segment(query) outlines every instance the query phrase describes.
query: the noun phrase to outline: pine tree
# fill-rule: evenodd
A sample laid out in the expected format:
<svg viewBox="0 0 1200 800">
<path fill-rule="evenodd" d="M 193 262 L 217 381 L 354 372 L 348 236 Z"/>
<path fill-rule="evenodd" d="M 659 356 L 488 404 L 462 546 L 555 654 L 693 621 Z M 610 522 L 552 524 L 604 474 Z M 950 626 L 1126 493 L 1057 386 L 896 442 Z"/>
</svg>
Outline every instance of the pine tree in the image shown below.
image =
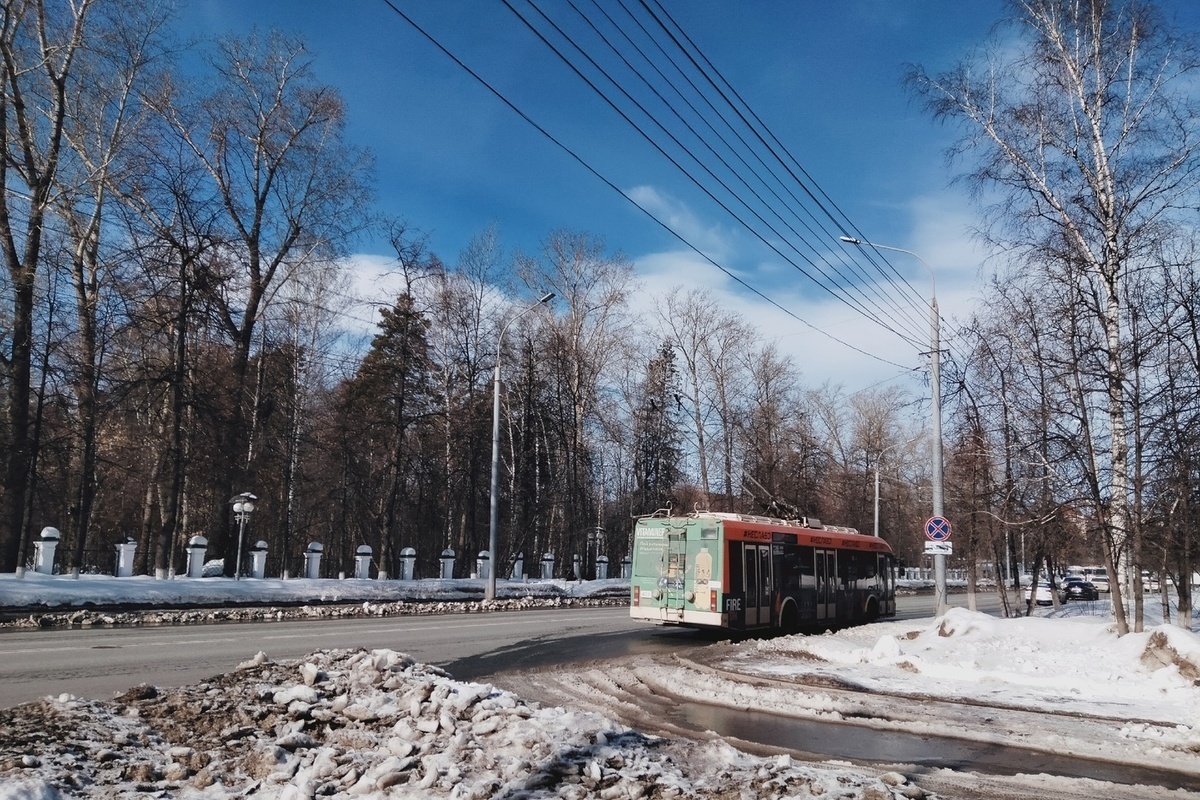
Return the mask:
<svg viewBox="0 0 1200 800">
<path fill-rule="evenodd" d="M 633 513 L 648 513 L 669 504 L 681 475 L 682 444 L 680 389 L 674 349 L 665 342 L 648 365 L 642 392 L 643 401 L 635 416 L 634 462 L 635 484 Z"/>
</svg>

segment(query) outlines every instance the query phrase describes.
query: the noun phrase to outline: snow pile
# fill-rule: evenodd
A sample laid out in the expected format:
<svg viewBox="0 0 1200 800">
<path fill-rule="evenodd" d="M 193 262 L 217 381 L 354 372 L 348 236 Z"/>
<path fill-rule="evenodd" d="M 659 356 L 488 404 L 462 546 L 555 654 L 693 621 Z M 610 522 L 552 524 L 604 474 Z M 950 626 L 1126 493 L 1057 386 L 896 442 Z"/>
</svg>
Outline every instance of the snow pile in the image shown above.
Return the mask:
<svg viewBox="0 0 1200 800">
<path fill-rule="evenodd" d="M 491 685 L 456 682 L 441 670 L 416 663 L 407 655 L 388 650 L 320 651 L 299 662 L 274 663 L 263 655 L 210 682 L 168 691 L 142 685 L 109 703 L 60 696 L 0 712 L 0 800 L 48 800 L 68 796 L 121 797 L 133 794 L 205 798 L 254 797 L 289 799 L 321 796 L 383 798 L 661 798 L 701 796 L 718 798 L 819 797 L 871 800 L 926 797 L 926 793 L 897 774 L 797 763 L 787 756 L 763 758 L 744 754 L 723 743 L 648 737 L 598 714 L 537 707 Z"/>
<path fill-rule="evenodd" d="M 487 581 L 482 579 L 423 579 L 410 581 L 353 579 L 233 579 L 223 577 L 159 580 L 149 576 L 117 577 L 102 575 L 49 575 L 28 571 L 19 579 L 12 573 L 0 573 L 0 607 L 38 609 L 92 605 L 120 605 L 162 609 L 201 605 L 262 604 L 301 604 L 441 602 L 479 601 L 484 597 Z M 616 579 L 573 581 L 558 579 L 496 580 L 496 597 L 503 600 L 629 597 L 629 580 Z"/>
<path fill-rule="evenodd" d="M 954 607 L 937 619 L 880 623 L 821 636 L 789 637 L 734 646 L 718 665 L 734 674 L 769 676 L 798 686 L 789 692 L 758 689 L 740 693 L 741 703 L 772 701 L 778 713 L 853 717 L 857 723 L 885 729 L 901 722 L 906 730 L 984 741 L 1012 741 L 1016 738 L 1037 749 L 1133 764 L 1152 764 L 1200 775 L 1200 635 L 1167 624 L 1118 637 L 1110 617 L 1036 617 L 1003 619 Z M 938 714 L 931 698 L 975 709 L 976 713 L 958 717 Z M 1009 726 L 996 727 L 999 719 L 1008 720 Z M 718 686 L 713 695 L 730 694 Z M 854 690 L 844 697 L 837 688 Z"/>
</svg>

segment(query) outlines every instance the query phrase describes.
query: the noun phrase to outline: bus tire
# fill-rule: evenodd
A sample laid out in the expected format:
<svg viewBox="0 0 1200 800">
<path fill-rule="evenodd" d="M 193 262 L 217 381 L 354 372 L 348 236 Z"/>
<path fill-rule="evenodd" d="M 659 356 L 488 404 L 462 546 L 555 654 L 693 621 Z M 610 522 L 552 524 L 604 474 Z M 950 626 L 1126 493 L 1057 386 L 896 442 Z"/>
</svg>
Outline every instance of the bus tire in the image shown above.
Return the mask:
<svg viewBox="0 0 1200 800">
<path fill-rule="evenodd" d="M 877 597 L 870 597 L 866 604 L 864 617 L 867 622 L 875 622 L 879 617 L 879 603 Z"/>
<path fill-rule="evenodd" d="M 796 604 L 789 599 L 784 602 L 781 609 L 779 626 L 782 632 L 789 634 L 797 633 L 799 630 L 799 619 L 798 610 Z"/>
</svg>

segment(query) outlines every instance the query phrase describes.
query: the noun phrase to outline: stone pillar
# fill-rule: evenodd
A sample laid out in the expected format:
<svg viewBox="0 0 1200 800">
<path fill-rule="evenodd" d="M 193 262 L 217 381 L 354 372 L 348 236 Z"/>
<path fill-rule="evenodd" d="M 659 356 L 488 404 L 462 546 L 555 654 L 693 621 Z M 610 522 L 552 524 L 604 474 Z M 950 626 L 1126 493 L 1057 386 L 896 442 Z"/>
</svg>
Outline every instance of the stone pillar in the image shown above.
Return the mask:
<svg viewBox="0 0 1200 800">
<path fill-rule="evenodd" d="M 607 579 L 608 575 L 608 557 L 604 555 L 599 555 L 596 560 L 596 579 L 601 580 Z"/>
<path fill-rule="evenodd" d="M 477 557 L 476 566 L 476 574 L 479 579 L 488 579 L 490 575 L 490 552 L 485 550 L 480 552 Z"/>
<path fill-rule="evenodd" d="M 524 567 L 524 558 L 523 553 L 519 553 L 514 561 L 511 576 L 512 580 L 525 580 Z"/>
<path fill-rule="evenodd" d="M 441 553 L 440 560 L 441 563 L 440 574 L 441 579 L 453 579 L 455 556 L 454 549 L 448 548 Z"/>
<path fill-rule="evenodd" d="M 202 577 L 208 542 L 205 536 L 195 535 L 189 539 L 187 547 L 187 561 L 186 574 L 188 578 L 198 578 Z"/>
<path fill-rule="evenodd" d="M 360 545 L 356 550 L 354 575 L 356 579 L 369 579 L 370 575 L 370 565 L 372 553 L 371 547 L 366 545 Z"/>
<path fill-rule="evenodd" d="M 55 552 L 61 537 L 60 532 L 55 527 L 43 527 L 39 537 L 34 543 L 34 571 L 43 574 L 53 574 Z"/>
<path fill-rule="evenodd" d="M 119 543 L 115 546 L 116 554 L 116 577 L 130 577 L 133 573 L 133 567 L 136 548 L 136 541 L 128 538 L 125 542 Z"/>
<path fill-rule="evenodd" d="M 268 546 L 266 541 L 260 540 L 255 543 L 250 552 L 251 566 L 251 577 L 258 579 L 264 578 L 265 574 L 265 563 L 267 554 Z"/>
<path fill-rule="evenodd" d="M 402 548 L 400 555 L 400 574 L 399 579 L 409 581 L 413 580 L 415 576 L 415 570 L 416 552 L 414 548 L 410 547 Z"/>
<path fill-rule="evenodd" d="M 323 553 L 323 545 L 318 542 L 313 542 L 308 545 L 305 554 L 305 577 L 311 579 L 316 579 L 320 577 L 320 564 Z"/>
<path fill-rule="evenodd" d="M 546 553 L 542 556 L 541 563 L 541 579 L 552 579 L 554 576 L 554 566 L 555 558 L 553 553 Z"/>
<path fill-rule="evenodd" d="M 632 561 L 630 556 L 627 555 L 622 558 L 621 565 L 621 571 L 620 575 L 621 579 L 631 579 L 632 575 Z"/>
<path fill-rule="evenodd" d="M 583 580 L 582 565 L 582 556 L 576 553 L 573 557 L 573 578 L 576 580 Z"/>
</svg>

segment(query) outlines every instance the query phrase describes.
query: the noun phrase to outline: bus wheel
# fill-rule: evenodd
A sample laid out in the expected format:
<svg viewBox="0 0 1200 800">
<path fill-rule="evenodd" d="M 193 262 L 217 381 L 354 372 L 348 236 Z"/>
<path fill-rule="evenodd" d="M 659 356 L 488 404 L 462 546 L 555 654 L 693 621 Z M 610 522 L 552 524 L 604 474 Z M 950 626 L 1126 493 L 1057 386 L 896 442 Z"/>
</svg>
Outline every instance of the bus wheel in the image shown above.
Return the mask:
<svg viewBox="0 0 1200 800">
<path fill-rule="evenodd" d="M 877 620 L 879 616 L 879 607 L 877 598 L 873 597 L 867 601 L 865 612 L 865 618 L 867 622 L 873 622 Z"/>
<path fill-rule="evenodd" d="M 799 631 L 799 620 L 797 608 L 795 604 L 791 602 L 785 602 L 781 610 L 780 623 L 780 629 L 787 634 L 792 634 Z"/>
</svg>

